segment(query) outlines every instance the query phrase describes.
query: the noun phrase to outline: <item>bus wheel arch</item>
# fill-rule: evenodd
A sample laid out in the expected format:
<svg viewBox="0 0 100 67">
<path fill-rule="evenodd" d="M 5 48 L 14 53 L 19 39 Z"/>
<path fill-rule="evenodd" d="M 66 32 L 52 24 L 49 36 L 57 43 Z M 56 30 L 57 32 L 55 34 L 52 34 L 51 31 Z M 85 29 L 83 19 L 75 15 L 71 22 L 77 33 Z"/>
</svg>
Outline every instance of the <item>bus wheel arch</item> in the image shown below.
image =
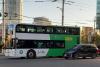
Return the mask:
<svg viewBox="0 0 100 67">
<path fill-rule="evenodd" d="M 36 52 L 32 49 L 31 49 L 27 51 L 27 55 L 26 55 L 28 59 L 35 59 L 36 57 Z"/>
</svg>

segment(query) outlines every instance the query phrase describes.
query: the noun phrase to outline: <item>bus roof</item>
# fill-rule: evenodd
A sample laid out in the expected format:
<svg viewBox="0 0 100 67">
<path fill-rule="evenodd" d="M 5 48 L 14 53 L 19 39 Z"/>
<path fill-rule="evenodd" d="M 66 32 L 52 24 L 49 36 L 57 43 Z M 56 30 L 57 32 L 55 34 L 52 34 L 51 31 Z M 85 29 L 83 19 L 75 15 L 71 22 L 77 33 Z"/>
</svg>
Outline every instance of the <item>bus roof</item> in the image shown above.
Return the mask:
<svg viewBox="0 0 100 67">
<path fill-rule="evenodd" d="M 53 27 L 66 27 L 77 28 L 81 28 L 77 26 L 63 26 L 51 25 L 38 25 L 26 23 L 19 23 L 15 24 L 12 24 L 16 26 L 17 25 L 31 25 L 38 26 L 42 26 Z"/>
</svg>

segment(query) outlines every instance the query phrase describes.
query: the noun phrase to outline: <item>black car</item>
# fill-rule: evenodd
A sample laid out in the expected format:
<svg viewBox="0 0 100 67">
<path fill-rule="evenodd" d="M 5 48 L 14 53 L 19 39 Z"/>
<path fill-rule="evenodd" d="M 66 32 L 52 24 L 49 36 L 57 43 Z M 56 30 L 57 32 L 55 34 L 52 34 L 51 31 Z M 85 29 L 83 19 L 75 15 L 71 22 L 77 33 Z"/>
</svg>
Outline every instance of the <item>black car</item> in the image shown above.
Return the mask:
<svg viewBox="0 0 100 67">
<path fill-rule="evenodd" d="M 72 49 L 68 51 L 65 51 L 64 56 L 65 59 L 71 58 L 75 59 L 76 58 L 82 57 L 83 58 L 89 57 L 94 58 L 96 58 L 97 54 L 96 55 L 97 51 L 97 48 L 92 45 L 78 45 Z"/>
</svg>

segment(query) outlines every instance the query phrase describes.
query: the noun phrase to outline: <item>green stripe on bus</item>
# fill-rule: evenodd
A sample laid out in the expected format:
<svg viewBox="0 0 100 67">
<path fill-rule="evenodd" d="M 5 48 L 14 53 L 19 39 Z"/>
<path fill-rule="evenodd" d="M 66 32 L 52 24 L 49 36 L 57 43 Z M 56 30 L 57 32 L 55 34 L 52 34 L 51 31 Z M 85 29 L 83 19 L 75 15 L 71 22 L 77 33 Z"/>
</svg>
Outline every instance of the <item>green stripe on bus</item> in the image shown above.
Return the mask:
<svg viewBox="0 0 100 67">
<path fill-rule="evenodd" d="M 52 49 L 54 48 L 50 49 L 49 50 L 47 54 L 47 56 L 63 56 L 63 54 L 66 48 L 68 50 L 72 48 L 77 45 L 79 38 L 78 40 L 79 36 L 80 35 L 69 35 L 55 34 L 51 34 L 50 36 L 50 40 L 65 40 L 65 48 L 64 49 L 62 48 L 58 48 Z"/>
<path fill-rule="evenodd" d="M 54 48 L 50 49 L 49 50 L 47 54 L 47 56 L 55 56 L 53 57 L 58 56 L 63 56 L 64 50 L 66 49 L 59 49 L 61 48 L 53 49 Z"/>
</svg>

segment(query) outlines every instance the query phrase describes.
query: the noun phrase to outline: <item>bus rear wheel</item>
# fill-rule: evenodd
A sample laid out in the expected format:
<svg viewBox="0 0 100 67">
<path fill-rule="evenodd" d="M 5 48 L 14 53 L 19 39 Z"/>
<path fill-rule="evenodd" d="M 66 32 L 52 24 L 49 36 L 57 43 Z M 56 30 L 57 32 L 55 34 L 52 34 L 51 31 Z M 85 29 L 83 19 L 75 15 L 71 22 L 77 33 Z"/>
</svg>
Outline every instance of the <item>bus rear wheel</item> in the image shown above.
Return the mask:
<svg viewBox="0 0 100 67">
<path fill-rule="evenodd" d="M 35 59 L 36 57 L 36 52 L 33 50 L 29 50 L 27 53 L 27 58 L 30 59 Z"/>
</svg>

